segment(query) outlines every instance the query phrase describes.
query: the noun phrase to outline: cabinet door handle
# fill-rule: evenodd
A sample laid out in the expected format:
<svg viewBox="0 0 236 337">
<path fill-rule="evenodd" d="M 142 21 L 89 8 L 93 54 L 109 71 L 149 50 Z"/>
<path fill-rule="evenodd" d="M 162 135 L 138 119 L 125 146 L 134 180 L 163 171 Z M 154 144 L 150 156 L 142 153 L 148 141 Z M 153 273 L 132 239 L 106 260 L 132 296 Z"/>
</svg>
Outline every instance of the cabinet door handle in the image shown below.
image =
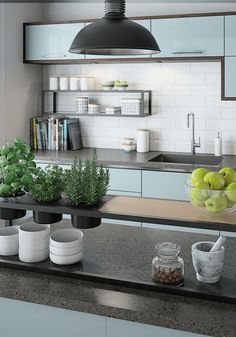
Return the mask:
<svg viewBox="0 0 236 337">
<path fill-rule="evenodd" d="M 43 58 L 49 58 L 53 59 L 58 58 L 65 58 L 68 56 L 65 54 L 45 54 L 40 56 Z"/>
<path fill-rule="evenodd" d="M 171 53 L 175 55 L 188 54 L 202 54 L 205 52 L 203 51 L 176 51 L 174 52 Z"/>
</svg>

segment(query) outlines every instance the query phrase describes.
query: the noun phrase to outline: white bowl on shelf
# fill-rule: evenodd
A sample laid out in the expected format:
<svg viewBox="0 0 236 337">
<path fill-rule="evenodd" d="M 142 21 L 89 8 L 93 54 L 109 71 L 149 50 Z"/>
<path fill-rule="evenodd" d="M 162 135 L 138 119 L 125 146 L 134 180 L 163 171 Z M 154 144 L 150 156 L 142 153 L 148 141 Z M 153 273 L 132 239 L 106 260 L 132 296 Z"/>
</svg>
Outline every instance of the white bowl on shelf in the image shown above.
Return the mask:
<svg viewBox="0 0 236 337">
<path fill-rule="evenodd" d="M 83 240 L 83 232 L 78 229 L 60 229 L 62 230 L 55 231 L 55 232 L 51 234 L 50 241 L 50 246 L 52 246 L 60 248 L 73 248 L 78 246 Z"/>
<path fill-rule="evenodd" d="M 18 254 L 19 246 L 19 228 L 16 226 L 10 226 L 8 227 L 0 228 L 0 255 L 5 256 L 17 255 Z"/>
<path fill-rule="evenodd" d="M 69 256 L 79 254 L 82 250 L 83 252 L 83 244 L 81 243 L 79 243 L 78 246 L 70 248 L 63 248 L 55 247 L 52 245 L 51 244 L 49 249 L 51 254 L 52 253 L 53 255 L 62 256 Z"/>
<path fill-rule="evenodd" d="M 50 234 L 50 225 L 37 224 L 33 223 L 28 223 L 20 226 L 19 231 L 19 241 L 22 241 L 20 240 L 35 242 L 35 241 L 44 240 L 48 238 Z"/>
<path fill-rule="evenodd" d="M 55 255 L 50 252 L 50 260 L 54 263 L 60 265 L 69 265 L 77 263 L 82 259 L 83 255 L 83 250 L 76 254 L 68 256 L 61 256 Z"/>
<path fill-rule="evenodd" d="M 122 146 L 123 150 L 127 152 L 135 151 L 136 147 L 136 145 L 134 144 L 124 144 L 123 142 Z"/>
<path fill-rule="evenodd" d="M 26 251 L 22 249 L 19 249 L 19 259 L 23 262 L 30 263 L 34 263 L 41 262 L 47 259 L 49 255 L 49 250 L 47 247 L 47 249 L 36 251 Z"/>
</svg>

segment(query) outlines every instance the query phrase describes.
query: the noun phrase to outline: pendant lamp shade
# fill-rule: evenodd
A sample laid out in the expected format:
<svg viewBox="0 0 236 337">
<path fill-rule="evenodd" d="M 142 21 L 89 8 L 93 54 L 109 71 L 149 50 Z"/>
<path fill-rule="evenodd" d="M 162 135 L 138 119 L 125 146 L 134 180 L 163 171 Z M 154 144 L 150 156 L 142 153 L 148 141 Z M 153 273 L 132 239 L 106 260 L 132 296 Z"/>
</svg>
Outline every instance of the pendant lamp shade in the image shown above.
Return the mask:
<svg viewBox="0 0 236 337">
<path fill-rule="evenodd" d="M 135 22 L 129 20 L 124 16 L 125 6 L 125 1 L 121 0 L 106 0 L 105 3 L 106 12 L 105 17 L 83 28 L 74 39 L 69 51 L 72 53 L 98 55 L 147 55 L 160 52 L 159 47 L 154 37 L 146 28 Z"/>
</svg>

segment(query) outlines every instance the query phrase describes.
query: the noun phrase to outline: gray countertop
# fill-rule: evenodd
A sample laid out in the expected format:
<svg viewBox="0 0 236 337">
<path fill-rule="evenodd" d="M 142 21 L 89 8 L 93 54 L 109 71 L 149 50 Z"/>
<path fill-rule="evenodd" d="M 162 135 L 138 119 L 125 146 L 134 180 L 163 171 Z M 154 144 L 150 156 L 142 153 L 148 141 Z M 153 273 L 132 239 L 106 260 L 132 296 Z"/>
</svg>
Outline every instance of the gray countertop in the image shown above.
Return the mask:
<svg viewBox="0 0 236 337">
<path fill-rule="evenodd" d="M 79 311 L 159 326 L 217 337 L 235 337 L 236 325 L 236 306 L 232 304 L 161 293 L 152 291 L 80 280 L 66 277 L 47 275 L 4 268 L 0 268 L 0 296 L 3 297 Z M 114 225 L 102 225 L 96 229 L 85 231 L 85 249 L 84 266 L 88 265 L 90 269 L 99 268 L 100 273 L 104 268 L 104 273 L 110 268 L 115 275 L 127 273 L 133 276 L 150 267 L 144 257 L 139 272 L 137 263 L 144 252 L 148 250 L 148 260 L 150 260 L 150 253 L 155 255 L 153 247 L 147 247 L 147 241 L 153 245 L 156 240 L 174 240 L 182 243 L 182 255 L 186 262 L 186 276 L 190 275 L 193 271 L 187 258 L 189 248 L 192 242 L 206 239 L 206 235 L 182 233 Z M 124 269 L 124 259 L 127 255 L 124 242 L 129 242 L 132 236 L 133 255 L 128 258 L 129 271 Z M 70 226 L 70 221 L 63 221 L 56 225 L 52 229 Z M 96 243 L 92 251 L 85 250 L 91 240 Z M 229 280 L 231 276 L 228 266 L 222 276 Z M 144 237 L 143 241 L 146 245 L 140 246 L 140 235 Z M 230 248 L 230 259 L 236 258 Z M 111 249 L 115 255 L 116 259 L 111 260 Z M 103 251 L 103 256 L 95 254 L 99 251 Z M 120 241 L 123 236 L 124 243 Z M 102 245 L 105 250 L 100 250 Z"/>
<path fill-rule="evenodd" d="M 192 172 L 196 167 L 200 167 L 202 165 L 188 165 L 182 164 L 164 163 L 150 162 L 148 161 L 163 152 L 154 151 L 146 153 L 137 153 L 136 151 L 128 153 L 122 150 L 114 149 L 97 149 L 98 159 L 100 164 L 102 164 L 106 167 L 149 170 L 181 172 Z M 85 148 L 75 151 L 35 151 L 36 161 L 40 163 L 46 163 L 65 164 L 69 165 L 72 164 L 75 158 L 79 158 L 83 160 L 91 159 L 93 152 L 93 148 Z M 231 167 L 236 169 L 236 156 L 230 155 L 224 155 L 221 164 L 217 166 L 209 166 L 207 167 L 213 170 L 218 170 L 223 167 Z"/>
</svg>

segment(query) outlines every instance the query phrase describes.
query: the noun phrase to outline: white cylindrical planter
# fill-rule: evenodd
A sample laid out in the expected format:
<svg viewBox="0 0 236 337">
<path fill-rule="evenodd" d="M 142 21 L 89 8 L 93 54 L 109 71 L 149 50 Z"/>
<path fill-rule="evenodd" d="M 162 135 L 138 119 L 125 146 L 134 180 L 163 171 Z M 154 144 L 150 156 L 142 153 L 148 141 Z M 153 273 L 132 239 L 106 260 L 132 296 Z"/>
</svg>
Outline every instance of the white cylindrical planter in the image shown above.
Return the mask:
<svg viewBox="0 0 236 337">
<path fill-rule="evenodd" d="M 43 261 L 48 258 L 49 254 L 49 247 L 50 229 L 49 225 L 38 224 L 32 223 L 27 223 L 29 224 L 24 224 L 20 226 L 19 233 L 19 259 L 24 262 L 30 263 L 34 263 Z"/>
<path fill-rule="evenodd" d="M 69 90 L 69 78 L 67 77 L 60 77 L 59 81 L 60 85 L 60 90 Z"/>
<path fill-rule="evenodd" d="M 19 246 L 19 230 L 18 226 L 10 226 L 8 227 L 0 228 L 0 255 L 5 256 L 17 255 L 18 254 Z"/>
<path fill-rule="evenodd" d="M 148 152 L 149 152 L 149 130 L 147 129 L 138 129 L 136 130 L 137 146 L 136 144 L 137 152 L 143 153 Z"/>
<path fill-rule="evenodd" d="M 58 90 L 59 88 L 59 78 L 57 77 L 49 77 L 49 90 Z"/>
<path fill-rule="evenodd" d="M 192 259 L 194 268 L 196 272 L 196 276 L 198 281 L 205 283 L 215 283 L 219 281 L 224 262 L 224 251 L 225 251 L 222 245 L 219 251 L 210 252 L 211 249 L 215 242 L 205 241 L 203 242 L 199 242 L 192 245 Z"/>
<path fill-rule="evenodd" d="M 77 77 L 70 77 L 70 90 L 79 90 L 79 78 Z"/>
</svg>

